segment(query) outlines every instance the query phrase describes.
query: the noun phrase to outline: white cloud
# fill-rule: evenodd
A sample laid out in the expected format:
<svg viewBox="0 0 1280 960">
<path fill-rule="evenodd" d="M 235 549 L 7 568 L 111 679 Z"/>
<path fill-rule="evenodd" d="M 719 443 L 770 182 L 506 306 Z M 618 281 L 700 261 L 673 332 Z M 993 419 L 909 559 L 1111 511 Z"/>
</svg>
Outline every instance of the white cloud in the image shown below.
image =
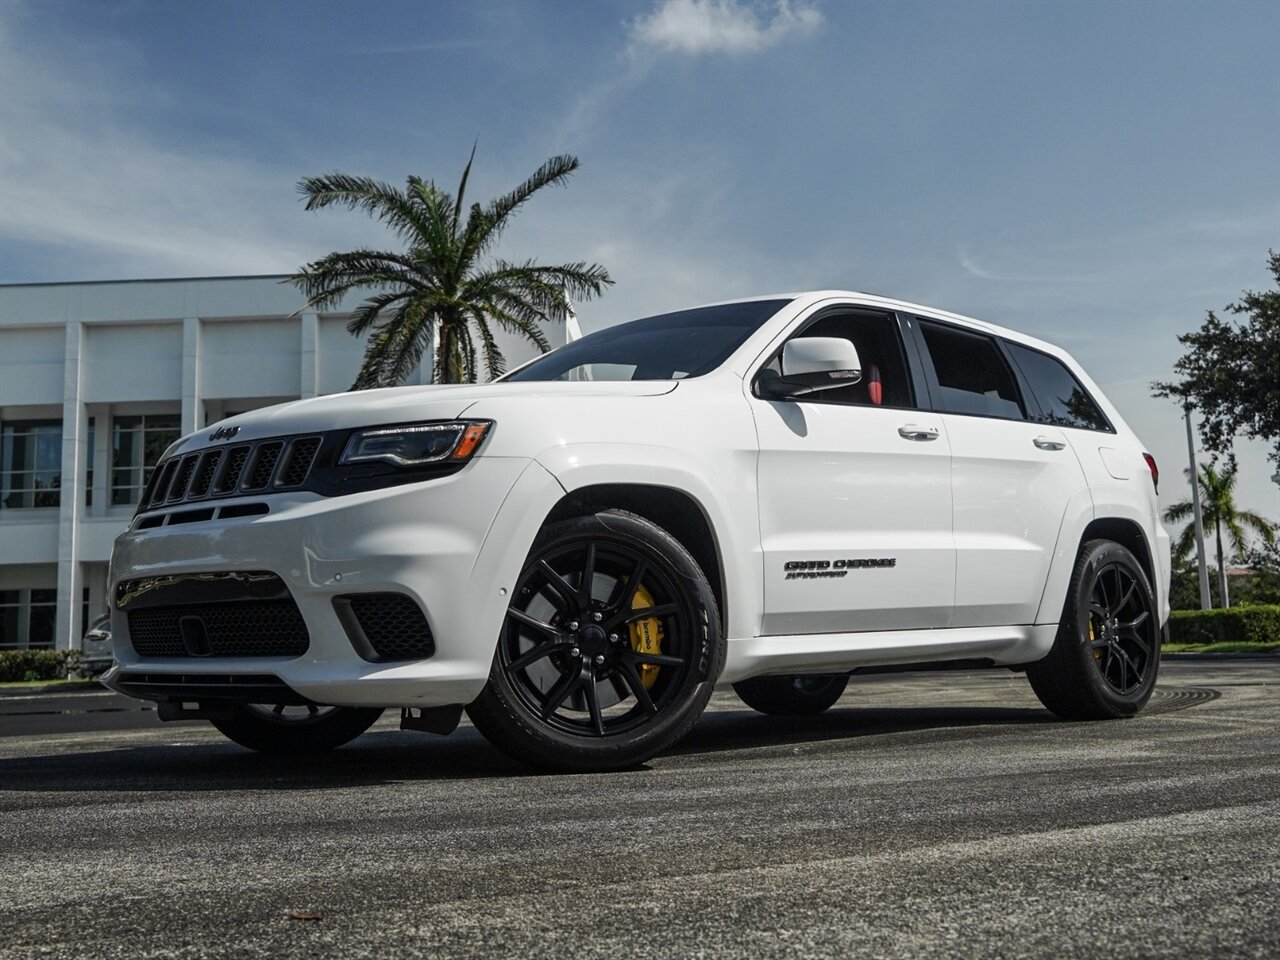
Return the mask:
<svg viewBox="0 0 1280 960">
<path fill-rule="evenodd" d="M 648 50 L 689 55 L 708 54 L 747 54 L 767 49 L 787 39 L 811 34 L 825 21 L 821 12 L 811 5 L 782 0 L 770 4 L 748 3 L 741 0 L 662 0 L 652 11 L 629 24 L 631 51 Z"/>
</svg>

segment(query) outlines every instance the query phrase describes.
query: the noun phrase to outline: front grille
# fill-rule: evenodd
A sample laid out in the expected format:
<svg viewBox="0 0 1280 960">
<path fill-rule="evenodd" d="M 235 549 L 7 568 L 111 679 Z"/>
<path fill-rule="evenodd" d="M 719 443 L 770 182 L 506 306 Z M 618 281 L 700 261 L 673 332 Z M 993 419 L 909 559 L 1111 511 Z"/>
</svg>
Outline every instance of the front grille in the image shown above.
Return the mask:
<svg viewBox="0 0 1280 960">
<path fill-rule="evenodd" d="M 320 437 L 307 437 L 295 441 L 291 446 L 287 460 L 279 475 L 276 485 L 281 488 L 299 486 L 305 481 L 321 442 Z"/>
<path fill-rule="evenodd" d="M 246 444 L 229 448 L 226 458 L 227 464 L 214 487 L 215 494 L 225 494 L 233 492 L 238 488 L 245 463 L 251 448 Z"/>
<path fill-rule="evenodd" d="M 435 651 L 433 635 L 421 608 L 413 598 L 401 593 L 370 593 L 342 596 L 334 601 L 340 619 L 361 656 L 372 661 L 398 661 L 424 659 L 433 655 Z"/>
<path fill-rule="evenodd" d="M 249 491 L 258 491 L 264 489 L 270 482 L 284 445 L 283 441 L 267 441 L 258 445 L 246 478 L 242 484 L 242 489 Z"/>
<path fill-rule="evenodd" d="M 172 484 L 167 493 L 167 503 L 182 502 L 186 497 L 188 487 L 193 473 L 200 456 L 199 454 L 190 454 L 181 458 L 178 468 L 173 478 Z"/>
<path fill-rule="evenodd" d="M 194 480 L 190 488 L 189 495 L 192 499 L 202 498 L 208 494 L 214 477 L 223 457 L 223 450 L 215 449 L 204 453 Z"/>
<path fill-rule="evenodd" d="M 128 613 L 130 639 L 135 650 L 142 657 L 297 657 L 305 653 L 309 645 L 309 634 L 295 603 L 289 599 L 157 606 L 134 610 Z M 193 619 L 201 625 L 193 629 L 205 640 L 197 650 L 192 648 Z"/>
<path fill-rule="evenodd" d="M 153 479 L 139 505 L 139 513 L 177 504 L 245 493 L 263 493 L 301 487 L 307 480 L 321 448 L 323 438 L 313 435 L 267 438 L 254 442 L 214 448 L 176 456 L 160 463 L 153 474 Z"/>
</svg>

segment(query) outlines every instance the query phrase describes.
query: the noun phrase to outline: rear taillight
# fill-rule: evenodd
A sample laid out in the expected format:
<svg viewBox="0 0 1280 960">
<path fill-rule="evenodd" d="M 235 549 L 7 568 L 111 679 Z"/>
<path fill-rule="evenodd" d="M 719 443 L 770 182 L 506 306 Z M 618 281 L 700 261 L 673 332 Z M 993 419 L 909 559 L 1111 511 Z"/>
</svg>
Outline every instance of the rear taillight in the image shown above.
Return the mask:
<svg viewBox="0 0 1280 960">
<path fill-rule="evenodd" d="M 1149 453 L 1144 452 L 1143 457 L 1150 471 L 1154 487 L 1158 493 L 1159 472 L 1157 464 L 1154 457 Z"/>
</svg>

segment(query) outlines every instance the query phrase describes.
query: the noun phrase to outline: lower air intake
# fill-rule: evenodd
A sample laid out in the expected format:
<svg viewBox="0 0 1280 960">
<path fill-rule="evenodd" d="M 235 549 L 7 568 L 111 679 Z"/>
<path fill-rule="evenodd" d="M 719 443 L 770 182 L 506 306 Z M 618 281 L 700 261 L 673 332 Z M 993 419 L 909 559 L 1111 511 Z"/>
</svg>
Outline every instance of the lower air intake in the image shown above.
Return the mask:
<svg viewBox="0 0 1280 960">
<path fill-rule="evenodd" d="M 350 639 L 362 658 L 375 662 L 418 660 L 432 656 L 435 651 L 433 635 L 421 607 L 408 595 L 396 593 L 370 593 L 343 596 L 334 599 L 335 609 Z"/>
<path fill-rule="evenodd" d="M 290 599 L 231 603 L 212 603 L 150 607 L 129 611 L 128 620 L 131 643 L 139 655 L 145 657 L 297 657 L 305 653 L 309 645 L 309 634 L 295 603 Z M 193 645 L 192 636 L 200 637 L 199 645 Z"/>
</svg>

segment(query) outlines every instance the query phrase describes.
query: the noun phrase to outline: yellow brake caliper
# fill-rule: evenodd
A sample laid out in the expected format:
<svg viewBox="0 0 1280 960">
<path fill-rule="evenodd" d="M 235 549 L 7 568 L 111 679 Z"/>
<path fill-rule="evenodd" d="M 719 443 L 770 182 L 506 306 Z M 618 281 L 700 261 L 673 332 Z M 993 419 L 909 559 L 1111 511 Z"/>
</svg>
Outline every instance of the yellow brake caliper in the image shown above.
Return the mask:
<svg viewBox="0 0 1280 960">
<path fill-rule="evenodd" d="M 1089 639 L 1091 646 L 1091 651 L 1095 660 L 1101 660 L 1101 650 L 1096 648 L 1092 647 L 1096 635 L 1092 617 L 1091 615 L 1088 622 L 1089 630 Z"/>
<path fill-rule="evenodd" d="M 663 636 L 662 625 L 656 616 L 635 622 L 630 625 L 630 640 L 632 648 L 639 653 L 660 655 Z M 642 683 L 646 689 L 651 689 L 661 668 L 657 665 L 641 664 L 638 669 Z M 639 585 L 635 592 L 632 604 L 632 610 L 642 609 L 653 606 L 653 597 L 643 585 Z"/>
</svg>

